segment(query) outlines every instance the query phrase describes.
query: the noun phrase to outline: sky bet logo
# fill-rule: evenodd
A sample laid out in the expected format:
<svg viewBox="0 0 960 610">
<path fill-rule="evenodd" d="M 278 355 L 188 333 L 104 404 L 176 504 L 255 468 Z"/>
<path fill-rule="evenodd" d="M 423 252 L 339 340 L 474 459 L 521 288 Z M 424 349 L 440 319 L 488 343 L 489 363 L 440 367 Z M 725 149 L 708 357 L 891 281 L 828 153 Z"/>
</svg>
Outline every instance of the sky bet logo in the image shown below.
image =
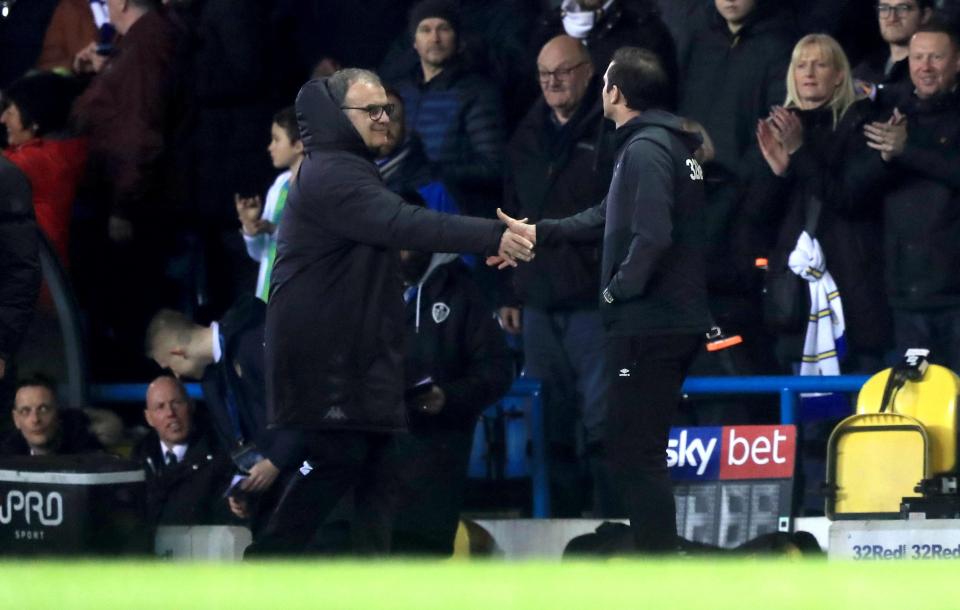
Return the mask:
<svg viewBox="0 0 960 610">
<path fill-rule="evenodd" d="M 673 480 L 691 480 L 791 478 L 793 474 L 796 444 L 796 435 L 794 426 L 729 426 L 721 427 L 671 428 L 667 451 L 667 464 Z"/>
</svg>

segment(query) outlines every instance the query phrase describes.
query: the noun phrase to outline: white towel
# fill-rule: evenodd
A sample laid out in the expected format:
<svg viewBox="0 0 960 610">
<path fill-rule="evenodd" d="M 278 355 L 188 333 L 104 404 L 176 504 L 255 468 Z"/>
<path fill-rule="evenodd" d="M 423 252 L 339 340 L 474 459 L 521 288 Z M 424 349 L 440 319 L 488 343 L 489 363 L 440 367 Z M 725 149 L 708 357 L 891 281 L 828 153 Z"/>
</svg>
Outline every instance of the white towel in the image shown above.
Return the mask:
<svg viewBox="0 0 960 610">
<path fill-rule="evenodd" d="M 793 272 L 808 282 L 811 305 L 809 322 L 805 339 L 800 370 L 800 375 L 840 375 L 840 360 L 845 352 L 845 322 L 840 294 L 832 277 L 826 268 L 825 257 L 819 242 L 804 231 L 798 239 L 795 249 L 789 256 L 788 264 Z"/>
</svg>

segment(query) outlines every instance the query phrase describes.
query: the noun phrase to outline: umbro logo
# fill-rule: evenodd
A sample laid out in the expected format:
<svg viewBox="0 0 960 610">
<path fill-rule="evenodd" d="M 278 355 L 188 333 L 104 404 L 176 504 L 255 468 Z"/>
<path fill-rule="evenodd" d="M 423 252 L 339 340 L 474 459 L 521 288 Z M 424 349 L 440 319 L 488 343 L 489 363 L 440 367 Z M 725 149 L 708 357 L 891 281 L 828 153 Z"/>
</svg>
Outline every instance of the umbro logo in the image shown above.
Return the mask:
<svg viewBox="0 0 960 610">
<path fill-rule="evenodd" d="M 623 368 L 619 370 L 619 377 L 630 377 L 630 370 L 626 368 Z"/>
<path fill-rule="evenodd" d="M 323 417 L 323 419 L 328 420 L 344 420 L 349 418 L 347 416 L 340 407 L 336 406 L 331 406 Z"/>
</svg>

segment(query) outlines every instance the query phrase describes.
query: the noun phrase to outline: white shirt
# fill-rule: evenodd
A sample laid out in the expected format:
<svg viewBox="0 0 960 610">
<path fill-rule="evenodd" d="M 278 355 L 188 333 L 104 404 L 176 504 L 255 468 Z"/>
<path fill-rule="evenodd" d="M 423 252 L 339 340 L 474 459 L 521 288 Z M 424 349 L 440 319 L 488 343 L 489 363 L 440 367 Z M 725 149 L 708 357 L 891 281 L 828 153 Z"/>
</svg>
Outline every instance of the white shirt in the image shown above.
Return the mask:
<svg viewBox="0 0 960 610">
<path fill-rule="evenodd" d="M 161 439 L 160 443 L 161 447 L 161 454 L 166 465 L 167 461 L 167 451 L 173 451 L 178 463 L 183 461 L 188 448 L 188 444 L 178 444 L 171 447 L 166 445 Z"/>
<path fill-rule="evenodd" d="M 213 359 L 215 363 L 219 363 L 222 357 L 219 328 L 218 322 L 213 321 L 210 326 L 212 333 L 212 345 Z"/>
</svg>

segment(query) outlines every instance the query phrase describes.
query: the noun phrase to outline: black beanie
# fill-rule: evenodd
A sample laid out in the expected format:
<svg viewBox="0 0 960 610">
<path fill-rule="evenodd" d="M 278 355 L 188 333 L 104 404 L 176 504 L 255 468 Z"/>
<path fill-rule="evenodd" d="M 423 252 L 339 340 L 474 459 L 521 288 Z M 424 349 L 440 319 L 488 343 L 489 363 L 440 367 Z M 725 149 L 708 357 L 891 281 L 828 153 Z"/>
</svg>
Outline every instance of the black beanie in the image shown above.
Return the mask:
<svg viewBox="0 0 960 610">
<path fill-rule="evenodd" d="M 460 22 L 460 11 L 458 3 L 448 0 L 423 0 L 415 5 L 411 11 L 409 23 L 411 34 L 415 35 L 417 28 L 422 20 L 429 18 L 439 18 L 447 21 L 459 38 Z"/>
<path fill-rule="evenodd" d="M 73 78 L 50 72 L 40 72 L 25 76 L 15 81 L 3 91 L 4 101 L 14 103 L 20 112 L 22 124 L 26 128 L 36 127 L 35 135 L 41 136 L 51 132 L 61 131 L 67 127 L 71 106 L 79 91 L 77 83 Z"/>
</svg>

